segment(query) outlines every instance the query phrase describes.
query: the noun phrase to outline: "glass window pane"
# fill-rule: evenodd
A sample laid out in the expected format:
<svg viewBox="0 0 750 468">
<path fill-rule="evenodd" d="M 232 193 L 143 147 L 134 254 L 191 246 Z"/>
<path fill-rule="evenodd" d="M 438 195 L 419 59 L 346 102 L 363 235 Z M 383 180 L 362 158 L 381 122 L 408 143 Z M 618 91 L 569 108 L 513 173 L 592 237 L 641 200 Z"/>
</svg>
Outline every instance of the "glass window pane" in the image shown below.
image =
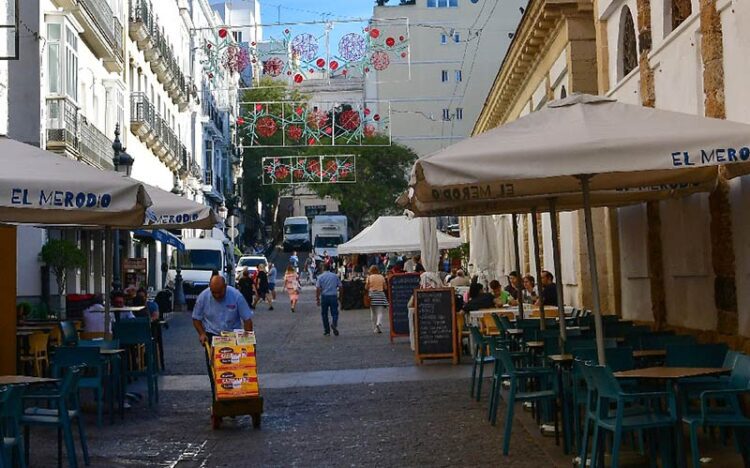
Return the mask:
<svg viewBox="0 0 750 468">
<path fill-rule="evenodd" d="M 436 7 L 436 4 L 437 0 L 427 0 L 427 7 Z"/>
<path fill-rule="evenodd" d="M 449 6 L 452 7 L 457 7 L 458 5 L 458 0 L 449 0 Z"/>
<path fill-rule="evenodd" d="M 48 25 L 48 40 L 51 41 L 55 41 L 60 40 L 60 36 L 61 26 L 60 24 L 51 23 L 49 24 Z"/>
<path fill-rule="evenodd" d="M 48 51 L 48 74 L 49 80 L 48 84 L 50 93 L 60 93 L 60 67 L 59 44 L 50 44 Z"/>
</svg>

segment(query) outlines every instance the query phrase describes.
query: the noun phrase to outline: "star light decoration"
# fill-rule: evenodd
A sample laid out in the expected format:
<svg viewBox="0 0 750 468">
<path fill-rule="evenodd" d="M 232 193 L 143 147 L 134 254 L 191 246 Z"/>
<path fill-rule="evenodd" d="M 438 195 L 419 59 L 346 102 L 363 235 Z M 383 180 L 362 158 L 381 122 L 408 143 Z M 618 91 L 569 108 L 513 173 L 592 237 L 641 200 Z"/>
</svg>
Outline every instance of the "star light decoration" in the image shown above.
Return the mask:
<svg viewBox="0 0 750 468">
<path fill-rule="evenodd" d="M 252 59 L 248 48 L 234 42 L 228 28 L 222 27 L 215 32 L 213 39 L 208 39 L 204 40 L 203 49 L 205 57 L 201 62 L 203 66 L 206 77 L 215 84 L 216 78 L 222 76 L 226 70 L 231 74 L 243 72 L 251 64 Z"/>
<path fill-rule="evenodd" d="M 390 106 L 388 101 L 365 101 L 351 104 L 315 102 L 315 107 L 306 102 L 275 101 L 271 102 L 250 102 L 241 104 L 241 116 L 235 121 L 238 131 L 242 137 L 242 147 L 332 146 L 390 146 L 390 127 L 389 122 Z M 387 136 L 387 144 L 381 140 L 373 141 L 368 139 L 377 135 Z M 378 113 L 374 108 L 381 109 Z"/>
<path fill-rule="evenodd" d="M 323 183 L 327 184 L 340 183 L 356 183 L 356 155 L 322 155 L 320 156 L 298 156 L 266 157 L 262 159 L 263 179 L 263 185 L 280 185 Z"/>
<path fill-rule="evenodd" d="M 335 54 L 327 48 L 329 31 L 323 32 L 319 37 L 309 33 L 294 34 L 289 28 L 283 30 L 280 39 L 271 38 L 261 50 L 255 49 L 256 43 L 252 43 L 254 55 L 251 59 L 251 63 L 262 63 L 262 74 L 274 78 L 287 76 L 291 84 L 299 84 L 312 77 L 321 78 L 356 76 L 363 76 L 369 73 L 388 69 L 393 63 L 408 61 L 409 55 L 409 37 L 408 26 L 401 29 L 388 25 L 380 25 L 374 22 L 363 28 L 361 33 L 347 33 L 338 42 Z"/>
</svg>

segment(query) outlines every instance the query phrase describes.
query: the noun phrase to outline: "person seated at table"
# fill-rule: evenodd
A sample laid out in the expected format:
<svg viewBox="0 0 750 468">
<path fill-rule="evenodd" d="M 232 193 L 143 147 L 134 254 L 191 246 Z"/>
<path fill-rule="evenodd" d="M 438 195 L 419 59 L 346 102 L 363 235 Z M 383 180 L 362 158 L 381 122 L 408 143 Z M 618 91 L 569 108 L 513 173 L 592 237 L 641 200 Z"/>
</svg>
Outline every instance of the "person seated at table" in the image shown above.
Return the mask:
<svg viewBox="0 0 750 468">
<path fill-rule="evenodd" d="M 537 293 L 535 287 L 535 278 L 531 275 L 525 275 L 522 280 L 523 284 L 523 288 L 521 292 L 522 299 L 524 304 L 535 304 L 538 298 Z M 515 306 L 519 304 L 517 300 L 511 300 L 510 304 Z"/>
<path fill-rule="evenodd" d="M 558 298 L 556 285 L 554 281 L 554 277 L 551 272 L 543 269 L 541 276 L 541 293 L 539 298 L 535 301 L 535 305 L 540 306 L 542 303 L 547 306 L 557 305 Z"/>
<path fill-rule="evenodd" d="M 103 333 L 105 330 L 105 315 L 104 313 L 105 309 L 103 303 L 103 299 L 101 295 L 96 295 L 93 300 L 93 304 L 83 311 L 84 331 L 92 333 Z"/>
<path fill-rule="evenodd" d="M 477 282 L 472 282 L 469 289 L 468 300 L 462 309 L 466 312 L 494 307 L 494 300 L 495 298 L 493 294 L 485 292 L 482 284 Z"/>
<path fill-rule="evenodd" d="M 511 271 L 508 275 L 508 280 L 509 284 L 505 287 L 505 291 L 509 293 L 512 299 L 516 301 L 520 298 L 521 284 L 521 279 L 519 273 L 516 271 Z"/>
<path fill-rule="evenodd" d="M 499 307 L 508 304 L 510 299 L 510 294 L 502 288 L 502 286 L 498 280 L 492 280 L 489 285 L 491 292 L 494 297 L 494 304 Z"/>
<path fill-rule="evenodd" d="M 126 298 L 125 294 L 121 291 L 115 291 L 111 297 L 111 307 L 116 308 L 121 308 L 126 307 Z M 130 311 L 124 311 L 120 313 L 120 318 L 135 318 L 135 315 Z"/>
<path fill-rule="evenodd" d="M 398 274 L 405 273 L 404 268 L 404 263 L 401 261 L 397 261 L 394 266 L 390 269 L 389 273 L 392 274 Z"/>
<path fill-rule="evenodd" d="M 459 269 L 456 273 L 455 277 L 450 280 L 449 285 L 452 287 L 468 286 L 472 283 L 469 278 L 465 276 L 464 270 Z"/>
<path fill-rule="evenodd" d="M 159 309 L 157 304 L 153 301 L 149 300 L 145 289 L 139 288 L 136 293 L 136 297 L 133 300 L 133 306 L 143 306 L 142 310 L 135 313 L 135 317 L 150 317 L 151 321 L 159 321 Z"/>
</svg>

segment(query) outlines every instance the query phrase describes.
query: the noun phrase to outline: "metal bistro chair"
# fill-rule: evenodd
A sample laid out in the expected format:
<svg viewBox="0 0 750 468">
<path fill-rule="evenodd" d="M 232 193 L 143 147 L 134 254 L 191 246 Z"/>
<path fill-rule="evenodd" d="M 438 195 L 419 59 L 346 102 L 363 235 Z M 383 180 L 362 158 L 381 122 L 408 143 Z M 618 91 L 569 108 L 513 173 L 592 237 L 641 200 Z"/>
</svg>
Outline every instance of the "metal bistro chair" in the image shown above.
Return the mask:
<svg viewBox="0 0 750 468">
<path fill-rule="evenodd" d="M 20 421 L 24 429 L 26 458 L 28 461 L 30 441 L 30 426 L 55 427 L 58 431 L 58 462 L 60 461 L 62 448 L 60 444 L 60 439 L 64 439 L 68 464 L 72 468 L 77 468 L 78 464 L 76 454 L 72 426 L 75 421 L 78 426 L 80 441 L 85 465 L 89 465 L 90 461 L 77 392 L 82 367 L 74 366 L 65 370 L 62 381 L 49 388 L 42 388 L 23 396 L 24 400 L 42 400 L 48 403 L 49 408 L 37 407 L 30 407 L 25 409 Z"/>
<path fill-rule="evenodd" d="M 145 376 L 147 380 L 148 396 L 148 403 L 150 407 L 159 400 L 158 393 L 158 376 L 155 344 L 151 332 L 150 318 L 136 318 L 134 319 L 122 319 L 114 324 L 114 337 L 119 340 L 120 344 L 126 347 L 135 347 L 142 345 L 145 349 L 145 364 L 144 369 L 137 369 L 132 366 L 126 372 L 125 378 L 134 377 Z"/>
<path fill-rule="evenodd" d="M 26 461 L 24 457 L 24 439 L 20 423 L 22 412 L 22 397 L 25 386 L 21 385 L 8 386 L 0 387 L 0 439 L 3 443 L 0 446 L 0 467 L 5 468 L 15 467 L 26 468 Z M 16 457 L 14 461 L 14 453 Z"/>
<path fill-rule="evenodd" d="M 109 402 L 110 422 L 114 421 L 114 401 L 116 396 L 120 410 L 121 418 L 124 414 L 125 382 L 122 373 L 123 354 L 108 354 L 102 357 L 109 365 L 109 375 L 107 392 L 106 392 Z M 93 340 L 79 340 L 79 347 L 89 347 L 98 349 L 111 350 L 120 349 L 120 345 L 119 340 L 102 340 L 97 339 Z"/>
<path fill-rule="evenodd" d="M 41 378 L 49 365 L 48 347 L 49 339 L 49 333 L 39 333 L 34 333 L 28 337 L 29 349 L 29 354 L 20 357 L 21 362 L 30 363 L 33 369 L 33 375 Z"/>
<path fill-rule="evenodd" d="M 59 323 L 59 327 L 61 334 L 61 346 L 76 346 L 78 342 L 78 331 L 76 328 L 74 323 L 70 321 L 63 321 Z"/>
<path fill-rule="evenodd" d="M 103 419 L 104 395 L 104 386 L 106 378 L 105 368 L 105 360 L 101 357 L 98 348 L 78 347 L 62 347 L 57 349 L 53 358 L 52 375 L 58 378 L 64 373 L 65 369 L 75 366 L 84 366 L 78 384 L 78 389 L 88 388 L 93 391 L 97 409 L 97 426 L 101 428 Z"/>
</svg>

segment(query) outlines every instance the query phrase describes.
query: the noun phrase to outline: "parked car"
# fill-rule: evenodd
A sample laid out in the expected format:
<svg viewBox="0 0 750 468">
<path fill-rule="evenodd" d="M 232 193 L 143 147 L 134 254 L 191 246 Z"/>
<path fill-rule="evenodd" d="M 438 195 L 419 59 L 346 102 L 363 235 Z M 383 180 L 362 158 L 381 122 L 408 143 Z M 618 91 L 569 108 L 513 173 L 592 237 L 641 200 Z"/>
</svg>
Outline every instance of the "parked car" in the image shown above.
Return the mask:
<svg viewBox="0 0 750 468">
<path fill-rule="evenodd" d="M 244 269 L 248 268 L 251 277 L 257 270 L 258 265 L 263 264 L 268 264 L 268 261 L 265 256 L 259 255 L 243 255 L 237 263 L 235 275 L 238 280 Z"/>
</svg>

